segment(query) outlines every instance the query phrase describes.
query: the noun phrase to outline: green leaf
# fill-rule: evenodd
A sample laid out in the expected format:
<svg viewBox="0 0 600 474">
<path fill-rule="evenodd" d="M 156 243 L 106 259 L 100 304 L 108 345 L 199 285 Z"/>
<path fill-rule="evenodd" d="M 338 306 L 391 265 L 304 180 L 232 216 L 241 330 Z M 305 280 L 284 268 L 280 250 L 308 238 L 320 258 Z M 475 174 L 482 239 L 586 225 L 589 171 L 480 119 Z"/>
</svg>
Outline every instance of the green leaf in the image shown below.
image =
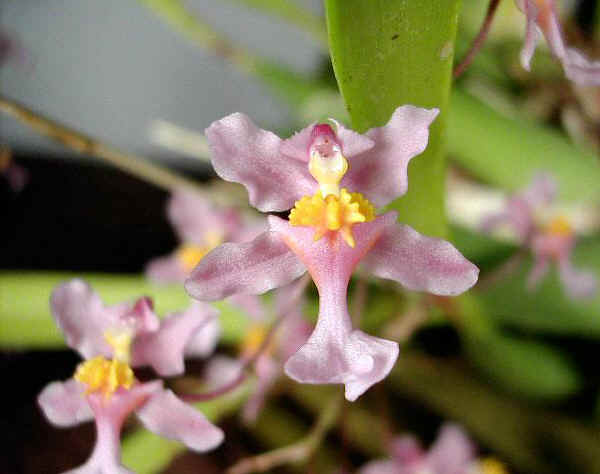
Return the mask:
<svg viewBox="0 0 600 474">
<path fill-rule="evenodd" d="M 65 348 L 64 338 L 50 314 L 49 301 L 52 290 L 61 283 L 74 278 L 83 278 L 98 292 L 107 305 L 138 298 L 145 295 L 153 298 L 156 312 L 161 316 L 187 308 L 191 301 L 181 285 L 160 286 L 149 283 L 142 275 L 83 274 L 43 272 L 0 272 L 0 346 L 6 349 L 27 348 Z M 220 319 L 222 326 L 222 342 L 233 343 L 241 340 L 248 323 L 248 318 L 240 311 L 226 302 L 220 302 L 214 305 L 220 310 Z"/>
<path fill-rule="evenodd" d="M 400 212 L 400 219 L 429 235 L 444 236 L 446 232 L 444 213 L 444 183 L 445 169 L 443 140 L 450 87 L 454 44 L 459 6 L 459 0 L 326 0 L 325 5 L 332 60 L 336 77 L 354 127 L 359 131 L 385 124 L 398 105 L 409 104 L 425 107 L 438 107 L 442 112 L 431 127 L 428 150 L 411 161 L 409 168 L 409 192 L 391 206 Z"/>
<path fill-rule="evenodd" d="M 526 187 L 536 173 L 542 170 L 551 172 L 558 181 L 561 198 L 572 200 L 600 200 L 600 164 L 594 153 L 577 148 L 558 132 L 525 119 L 505 117 L 463 91 L 455 89 L 452 95 L 448 121 L 448 150 L 453 160 L 477 177 L 491 184 L 513 191 Z"/>
</svg>

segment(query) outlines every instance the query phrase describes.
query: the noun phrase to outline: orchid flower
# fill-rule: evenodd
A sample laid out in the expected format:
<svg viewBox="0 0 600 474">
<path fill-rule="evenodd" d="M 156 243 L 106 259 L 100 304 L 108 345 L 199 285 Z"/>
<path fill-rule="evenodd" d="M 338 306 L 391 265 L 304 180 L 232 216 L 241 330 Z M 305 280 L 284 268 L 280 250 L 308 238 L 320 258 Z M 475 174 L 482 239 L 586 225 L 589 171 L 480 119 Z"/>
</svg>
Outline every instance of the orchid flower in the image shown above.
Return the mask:
<svg viewBox="0 0 600 474">
<path fill-rule="evenodd" d="M 570 48 L 565 45 L 561 28 L 556 11 L 554 0 L 516 0 L 517 7 L 526 15 L 526 28 L 525 41 L 520 56 L 521 64 L 526 70 L 530 70 L 530 62 L 535 50 L 538 37 L 538 29 L 542 32 L 553 55 L 561 62 L 567 78 L 580 85 L 600 85 L 600 61 L 590 61 L 580 52 L 574 48 Z"/>
<path fill-rule="evenodd" d="M 525 190 L 508 198 L 504 210 L 499 213 L 488 216 L 484 221 L 482 225 L 483 230 L 488 232 L 501 225 L 506 224 L 513 229 L 522 245 L 530 248 L 534 257 L 534 266 L 528 277 L 527 284 L 529 289 L 534 289 L 543 277 L 547 274 L 551 261 L 556 263 L 559 273 L 559 278 L 568 295 L 574 299 L 591 297 L 595 294 L 597 286 L 597 279 L 591 271 L 577 270 L 573 266 L 571 260 L 572 251 L 575 245 L 575 233 L 567 217 L 559 215 L 549 219 L 540 219 L 539 215 L 555 201 L 557 192 L 557 185 L 553 177 L 547 174 L 538 174 Z"/>
<path fill-rule="evenodd" d="M 358 472 L 362 474 L 502 474 L 506 472 L 499 462 L 491 460 L 476 461 L 474 445 L 461 428 L 453 424 L 445 424 L 441 428 L 436 440 L 426 453 L 417 440 L 411 436 L 403 436 L 394 438 L 389 447 L 390 459 L 372 461 L 363 466 Z"/>
<path fill-rule="evenodd" d="M 89 460 L 82 466 L 70 472 L 81 474 L 110 474 L 131 472 L 120 465 L 119 435 L 126 417 L 134 411 L 146 428 L 162 436 L 180 441 L 191 449 L 202 451 L 213 449 L 223 440 L 223 432 L 211 423 L 198 411 L 178 398 L 158 380 L 141 382 L 136 379 L 132 367 L 151 366 L 159 375 L 168 376 L 183 373 L 186 348 L 205 324 L 216 317 L 216 311 L 208 305 L 196 304 L 184 313 L 173 314 L 160 321 L 153 311 L 149 298 L 141 298 L 134 304 L 127 303 L 106 307 L 95 292 L 81 280 L 73 280 L 55 289 L 51 298 L 52 313 L 58 325 L 64 333 L 68 345 L 87 359 L 79 365 L 73 377 L 65 382 L 55 381 L 46 386 L 38 397 L 38 402 L 49 421 L 58 426 L 68 427 L 94 419 L 96 424 L 97 436 L 95 448 Z"/>
<path fill-rule="evenodd" d="M 239 182 L 247 188 L 252 205 L 265 212 L 292 209 L 289 221 L 269 215 L 269 229 L 248 243 L 221 245 L 205 256 L 186 282 L 186 289 L 191 296 L 202 301 L 218 300 L 233 294 L 259 294 L 291 282 L 308 270 L 319 291 L 319 315 L 316 327 L 309 339 L 285 364 L 285 373 L 296 381 L 304 383 L 344 383 L 347 400 L 354 400 L 389 373 L 398 355 L 398 343 L 371 336 L 353 328 L 346 301 L 347 286 L 353 270 L 361 261 L 366 269 L 380 277 L 395 280 L 410 290 L 426 291 L 441 295 L 456 295 L 470 288 L 477 281 L 478 269 L 468 261 L 448 242 L 423 236 L 407 226 L 397 224 L 395 211 L 377 215 L 374 206 L 383 206 L 407 191 L 407 162 L 427 147 L 429 125 L 439 113 L 437 109 L 429 110 L 403 105 L 395 111 L 387 125 L 372 129 L 361 135 L 332 120 L 330 124 L 312 124 L 286 140 L 255 126 L 246 115 L 236 113 L 215 122 L 206 130 L 215 170 L 225 180 Z"/>
</svg>

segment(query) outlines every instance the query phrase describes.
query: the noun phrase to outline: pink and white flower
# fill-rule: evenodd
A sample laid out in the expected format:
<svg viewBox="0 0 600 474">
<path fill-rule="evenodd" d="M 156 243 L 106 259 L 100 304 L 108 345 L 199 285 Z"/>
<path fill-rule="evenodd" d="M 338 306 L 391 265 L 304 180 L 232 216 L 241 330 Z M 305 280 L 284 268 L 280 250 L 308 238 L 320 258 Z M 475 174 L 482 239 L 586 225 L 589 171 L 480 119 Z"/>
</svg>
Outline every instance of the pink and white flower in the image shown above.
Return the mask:
<svg viewBox="0 0 600 474">
<path fill-rule="evenodd" d="M 69 346 L 80 353 L 87 360 L 80 364 L 73 378 L 63 382 L 55 381 L 46 386 L 38 397 L 39 404 L 48 420 L 57 426 L 69 427 L 94 419 L 97 430 L 97 441 L 92 455 L 84 465 L 70 472 L 85 474 L 109 474 L 131 472 L 120 465 L 119 435 L 126 417 L 134 411 L 146 428 L 162 436 L 180 441 L 191 449 L 202 451 L 213 449 L 223 440 L 223 432 L 211 423 L 198 411 L 177 398 L 170 390 L 163 388 L 162 381 L 138 382 L 130 367 L 150 366 L 163 377 L 183 373 L 186 348 L 205 325 L 217 316 L 215 310 L 208 305 L 197 304 L 184 313 L 173 314 L 160 321 L 154 313 L 149 298 L 141 298 L 134 304 L 125 303 L 108 307 L 104 306 L 97 294 L 81 280 L 73 280 L 57 288 L 52 294 L 51 305 L 53 316 L 64 333 Z"/>
<path fill-rule="evenodd" d="M 563 35 L 558 17 L 554 0 L 516 0 L 517 7 L 526 15 L 526 26 L 525 41 L 520 56 L 521 64 L 526 70 L 530 70 L 530 63 L 535 50 L 540 29 L 544 36 L 552 54 L 561 62 L 567 78 L 580 85 L 600 85 L 600 61 L 591 61 L 576 49 L 567 47 L 564 42 Z"/>
<path fill-rule="evenodd" d="M 553 203 L 556 198 L 557 190 L 557 185 L 553 177 L 547 174 L 538 174 L 526 189 L 508 198 L 504 209 L 499 213 L 488 216 L 482 223 L 483 230 L 488 232 L 497 227 L 506 224 L 514 230 L 522 245 L 530 248 L 534 257 L 534 266 L 528 277 L 527 284 L 529 289 L 534 289 L 547 273 L 551 262 L 555 263 L 558 269 L 560 279 L 568 295 L 574 299 L 591 297 L 595 294 L 597 286 L 597 278 L 592 272 L 584 270 L 577 270 L 572 266 L 571 258 L 576 239 L 575 234 L 567 218 L 561 215 L 556 216 L 551 219 L 539 219 L 538 214 Z"/>
<path fill-rule="evenodd" d="M 373 204 L 383 206 L 407 191 L 407 167 L 410 159 L 425 150 L 428 139 L 428 128 L 439 112 L 404 105 L 395 111 L 387 125 L 359 134 L 334 121 L 330 124 L 312 124 L 286 140 L 255 126 L 246 115 L 235 113 L 214 123 L 205 131 L 213 154 L 212 164 L 223 179 L 242 183 L 248 190 L 251 204 L 265 212 L 292 209 L 289 221 L 273 216 L 269 216 L 269 230 L 247 243 L 221 245 L 205 256 L 186 282 L 186 289 L 192 297 L 205 301 L 218 300 L 237 293 L 258 294 L 289 283 L 308 270 L 319 291 L 320 305 L 318 322 L 310 338 L 285 364 L 285 371 L 291 378 L 304 383 L 344 383 L 348 400 L 354 400 L 389 373 L 398 355 L 398 343 L 368 335 L 352 327 L 346 300 L 347 286 L 352 273 L 359 262 L 374 275 L 397 281 L 409 290 L 426 291 L 441 295 L 456 295 L 470 288 L 477 281 L 478 269 L 468 261 L 448 242 L 423 236 L 409 227 L 397 224 L 395 211 L 376 216 Z"/>
</svg>

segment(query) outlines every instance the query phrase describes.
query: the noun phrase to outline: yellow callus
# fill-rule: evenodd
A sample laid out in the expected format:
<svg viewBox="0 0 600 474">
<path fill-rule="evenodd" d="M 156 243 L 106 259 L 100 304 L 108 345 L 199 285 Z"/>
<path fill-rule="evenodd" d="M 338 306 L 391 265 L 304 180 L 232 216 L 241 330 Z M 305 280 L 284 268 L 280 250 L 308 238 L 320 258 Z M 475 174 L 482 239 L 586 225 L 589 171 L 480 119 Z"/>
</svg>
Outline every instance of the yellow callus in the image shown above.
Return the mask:
<svg viewBox="0 0 600 474">
<path fill-rule="evenodd" d="M 479 464 L 480 469 L 483 474 L 509 474 L 503 463 L 492 457 L 488 457 L 480 461 Z"/>
<path fill-rule="evenodd" d="M 573 234 L 573 229 L 568 219 L 564 216 L 558 216 L 550 221 L 547 227 L 547 232 L 553 235 L 564 236 L 568 236 Z"/>
<path fill-rule="evenodd" d="M 248 356 L 256 353 L 263 343 L 266 337 L 267 333 L 267 329 L 264 325 L 260 324 L 254 324 L 249 327 L 240 345 L 240 350 L 241 354 Z"/>
<path fill-rule="evenodd" d="M 357 223 L 368 222 L 375 218 L 375 210 L 371 203 L 360 193 L 350 193 L 343 187 L 338 196 L 331 194 L 324 197 L 320 191 L 312 196 L 306 196 L 296 202 L 290 214 L 289 219 L 290 224 L 294 226 L 307 226 L 315 228 L 314 240 L 317 241 L 330 231 L 340 231 L 348 246 L 355 247 L 355 242 L 352 232 L 352 226 Z"/>
<path fill-rule="evenodd" d="M 74 379 L 86 385 L 87 387 L 86 393 L 102 392 L 108 398 L 117 390 L 122 387 L 128 389 L 134 384 L 136 380 L 130 366 L 126 363 L 116 359 L 110 360 L 101 356 L 97 356 L 79 364 L 74 375 Z"/>
</svg>

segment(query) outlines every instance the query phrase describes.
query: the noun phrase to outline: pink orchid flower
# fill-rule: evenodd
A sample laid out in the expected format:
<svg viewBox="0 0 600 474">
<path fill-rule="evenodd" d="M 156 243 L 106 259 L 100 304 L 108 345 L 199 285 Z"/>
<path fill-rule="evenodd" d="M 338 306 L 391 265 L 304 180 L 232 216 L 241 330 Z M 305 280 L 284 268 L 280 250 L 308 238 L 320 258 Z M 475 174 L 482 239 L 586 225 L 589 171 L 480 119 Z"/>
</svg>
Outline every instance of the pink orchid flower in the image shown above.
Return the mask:
<svg viewBox="0 0 600 474">
<path fill-rule="evenodd" d="M 208 305 L 196 304 L 184 313 L 173 314 L 160 321 L 153 311 L 149 298 L 141 298 L 134 304 L 125 303 L 108 307 L 104 306 L 97 294 L 81 280 L 73 280 L 55 289 L 51 298 L 52 313 L 58 325 L 64 333 L 69 346 L 80 353 L 86 360 L 79 365 L 73 377 L 65 382 L 55 381 L 46 386 L 38 397 L 38 402 L 48 420 L 57 426 L 69 427 L 94 419 L 96 424 L 97 436 L 95 448 L 89 460 L 82 466 L 70 472 L 81 474 L 99 474 L 130 473 L 120 463 L 119 437 L 122 426 L 127 416 L 134 411 L 146 428 L 162 436 L 180 441 L 193 450 L 204 451 L 216 448 L 223 439 L 223 432 L 211 423 L 198 411 L 178 398 L 169 390 L 163 388 L 162 381 L 138 382 L 131 367 L 150 366 L 161 375 L 168 376 L 183 373 L 186 348 L 205 324 L 216 317 L 216 311 Z"/>
<path fill-rule="evenodd" d="M 363 466 L 358 472 L 364 474 L 484 474 L 477 467 L 474 448 L 473 444 L 461 428 L 453 424 L 445 424 L 441 428 L 437 439 L 426 453 L 417 440 L 411 436 L 404 436 L 395 438 L 390 445 L 390 459 L 372 461 Z"/>
<path fill-rule="evenodd" d="M 530 62 L 535 50 L 538 37 L 538 30 L 541 30 L 553 55 L 561 62 L 567 78 L 580 85 L 600 85 L 600 61 L 589 61 L 582 53 L 575 49 L 567 47 L 564 42 L 561 28 L 556 11 L 554 0 L 516 0 L 517 7 L 526 15 L 526 29 L 525 40 L 520 57 L 522 65 L 526 70 L 530 70 Z"/>
<path fill-rule="evenodd" d="M 567 293 L 571 298 L 578 299 L 591 297 L 595 294 L 597 286 L 597 279 L 591 271 L 577 270 L 573 267 L 571 260 L 572 251 L 575 245 L 575 234 L 567 218 L 563 216 L 557 216 L 546 222 L 541 222 L 536 215 L 556 199 L 557 185 L 553 177 L 547 174 L 538 174 L 525 190 L 510 197 L 507 201 L 504 210 L 499 213 L 491 215 L 485 219 L 482 225 L 483 230 L 488 232 L 501 225 L 506 224 L 514 230 L 522 245 L 527 246 L 531 249 L 534 257 L 534 266 L 528 277 L 527 284 L 529 289 L 534 289 L 548 272 L 551 262 L 555 262 L 558 268 L 560 280 Z"/>
<path fill-rule="evenodd" d="M 346 301 L 347 286 L 352 273 L 359 262 L 374 275 L 397 281 L 410 290 L 427 291 L 441 295 L 456 295 L 470 288 L 477 280 L 478 269 L 468 261 L 448 242 L 423 236 L 410 227 L 397 224 L 395 211 L 376 216 L 374 206 L 383 206 L 407 191 L 407 162 L 426 148 L 429 126 L 439 112 L 404 105 L 395 111 L 387 125 L 372 129 L 362 136 L 334 121 L 330 124 L 312 124 L 285 141 L 270 132 L 257 128 L 246 115 L 236 113 L 213 123 L 205 132 L 212 150 L 212 165 L 223 179 L 242 183 L 248 190 L 251 204 L 263 211 L 281 211 L 292 208 L 289 221 L 269 215 L 269 229 L 247 244 L 221 244 L 203 259 L 186 282 L 186 289 L 192 297 L 205 301 L 218 300 L 233 294 L 259 294 L 291 282 L 308 270 L 319 291 L 319 318 L 311 338 L 285 363 L 285 372 L 294 380 L 305 383 L 344 383 L 347 400 L 354 400 L 389 373 L 398 355 L 398 344 L 353 329 Z"/>
</svg>

